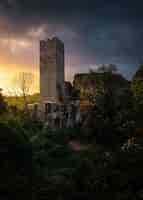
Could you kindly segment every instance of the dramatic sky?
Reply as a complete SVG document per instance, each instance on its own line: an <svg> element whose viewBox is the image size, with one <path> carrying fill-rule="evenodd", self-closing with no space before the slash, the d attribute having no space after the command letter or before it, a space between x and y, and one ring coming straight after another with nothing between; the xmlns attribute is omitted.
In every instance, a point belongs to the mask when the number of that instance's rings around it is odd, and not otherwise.
<svg viewBox="0 0 143 200"><path fill-rule="evenodd" d="M89 68L95 68L98 64L107 63L116 63L120 72L124 74L127 78L130 78L137 68L139 63L143 62L143 0L69 0L0 0L0 81L1 85L4 89L9 88L12 83L11 80L14 75L20 71L30 71L38 75L39 61L39 54L38 50L39 46L38 40L54 36L58 36L65 43L66 75L66 79L71 80L74 73L88 71ZM36 87L38 87L38 80Z"/></svg>

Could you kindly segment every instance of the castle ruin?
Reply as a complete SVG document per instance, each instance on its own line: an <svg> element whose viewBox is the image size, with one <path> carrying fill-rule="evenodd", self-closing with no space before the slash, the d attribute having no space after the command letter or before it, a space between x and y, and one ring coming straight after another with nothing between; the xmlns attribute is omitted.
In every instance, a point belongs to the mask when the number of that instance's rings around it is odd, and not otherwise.
<svg viewBox="0 0 143 200"><path fill-rule="evenodd" d="M72 101L73 88L70 82L65 82L64 75L64 45L62 41L55 37L54 38L40 41L40 104L35 104L33 112L32 111L34 119L39 119L45 122L48 126L49 127L53 128L58 127L73 127L77 118L78 118L79 109L76 108L80 106L74 105L76 100Z"/></svg>
<svg viewBox="0 0 143 200"><path fill-rule="evenodd" d="M64 98L65 94L64 93L64 44L58 38L54 37L54 38L46 40L41 40L40 43L40 95L42 103L46 102L51 103L57 103L61 102Z"/></svg>

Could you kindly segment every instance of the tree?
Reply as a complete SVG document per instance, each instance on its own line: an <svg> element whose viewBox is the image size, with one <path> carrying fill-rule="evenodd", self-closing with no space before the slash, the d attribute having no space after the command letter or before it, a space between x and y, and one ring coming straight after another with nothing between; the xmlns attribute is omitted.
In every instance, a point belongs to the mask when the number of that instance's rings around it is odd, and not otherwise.
<svg viewBox="0 0 143 200"><path fill-rule="evenodd" d="M89 101L90 104L96 104L97 98L99 95L100 94L104 93L107 86L106 84L110 84L110 87L112 87L112 90L118 90L119 88L123 88L127 86L128 85L128 81L121 75L118 73L114 73L118 71L117 70L116 66L112 64L107 65L103 64L97 70L97 71L90 70L89 73L83 74L79 74L75 75L74 80L74 88L80 91L80 96L81 100L84 100Z"/></svg>
<svg viewBox="0 0 143 200"><path fill-rule="evenodd" d="M2 122L0 124L0 148L1 166L0 175L1 179L0 182L0 186L2 197L2 199L8 199L13 198L16 200L20 199L22 200L27 199L31 199L31 196L28 195L32 193L31 189L32 169L32 153L31 146L28 140L24 137L23 132L22 130L17 130L12 126L11 128L8 123Z"/></svg>
<svg viewBox="0 0 143 200"><path fill-rule="evenodd" d="M27 107L27 96L31 94L33 88L34 76L32 73L25 72L21 72L17 75L19 76L16 76L14 80L15 86L15 88L14 88L16 92L16 94L20 94L18 95L23 97L23 100L25 108Z"/></svg>
<svg viewBox="0 0 143 200"><path fill-rule="evenodd" d="M5 101L4 102L4 98L2 94L2 89L0 87L0 113L2 113L6 111L7 105Z"/></svg>
<svg viewBox="0 0 143 200"><path fill-rule="evenodd" d="M143 65L141 65L135 74L132 80L131 85L131 89L133 93L134 97L134 103L137 114L138 121L139 121L141 122L138 122L142 124L142 120L140 119L142 119L143 109Z"/></svg>
<svg viewBox="0 0 143 200"><path fill-rule="evenodd" d="M96 142L105 146L106 145L111 148L115 148L122 144L129 138L131 134L134 134L134 126L133 105L132 94L130 90L129 84L121 85L123 84L117 84L120 79L117 79L118 75L115 80L112 73L106 73L103 73L100 86L102 86L98 92L94 94L95 102L95 106L93 110L88 113L86 118L87 122L83 124L88 128L90 128L91 132L87 129L88 134L92 138L94 137L96 140ZM82 130L85 130L85 126L84 129Z"/></svg>
<svg viewBox="0 0 143 200"><path fill-rule="evenodd" d="M103 64L99 65L99 67L97 68L97 72L102 73L106 72L115 73L117 72L117 66L114 64Z"/></svg>

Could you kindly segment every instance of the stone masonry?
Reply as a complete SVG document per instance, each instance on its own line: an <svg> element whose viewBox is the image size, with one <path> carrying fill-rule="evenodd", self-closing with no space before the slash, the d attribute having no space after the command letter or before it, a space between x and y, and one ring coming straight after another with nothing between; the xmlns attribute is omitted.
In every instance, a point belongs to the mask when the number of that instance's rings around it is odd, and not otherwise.
<svg viewBox="0 0 143 200"><path fill-rule="evenodd" d="M54 38L46 40L41 40L40 43L40 94L42 103L46 102L55 103L59 103L62 98L64 98L64 45L58 38L54 37Z"/></svg>

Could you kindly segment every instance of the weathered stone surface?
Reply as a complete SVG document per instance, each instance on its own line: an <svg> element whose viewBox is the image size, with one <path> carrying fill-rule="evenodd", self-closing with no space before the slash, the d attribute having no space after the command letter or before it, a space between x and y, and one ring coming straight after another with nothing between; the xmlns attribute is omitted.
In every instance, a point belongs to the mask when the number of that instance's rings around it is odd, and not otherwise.
<svg viewBox="0 0 143 200"><path fill-rule="evenodd" d="M63 98L64 93L63 89L64 83L64 44L57 38L51 38L53 39L44 40L40 41L40 93L42 102L54 102L56 103L60 101L60 98Z"/></svg>

